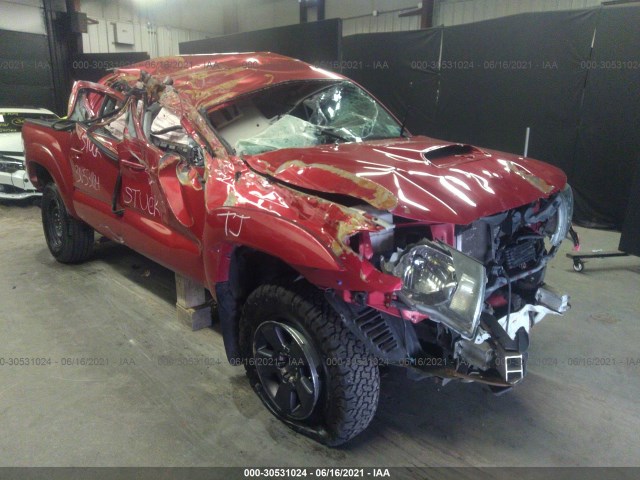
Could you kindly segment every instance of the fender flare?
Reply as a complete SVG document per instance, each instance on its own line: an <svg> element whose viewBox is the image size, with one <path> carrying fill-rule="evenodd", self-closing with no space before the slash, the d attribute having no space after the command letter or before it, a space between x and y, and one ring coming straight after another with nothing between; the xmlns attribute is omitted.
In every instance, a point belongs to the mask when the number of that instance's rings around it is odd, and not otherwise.
<svg viewBox="0 0 640 480"><path fill-rule="evenodd" d="M41 168L48 172L51 177L58 187L65 205L71 215L77 216L72 201L73 189L73 176L70 165L66 160L58 161L55 153L44 145L31 143L28 147L25 153L27 172L32 183L38 190L42 190L45 186L38 176L37 167ZM60 157L63 152L59 152Z"/></svg>
<svg viewBox="0 0 640 480"><path fill-rule="evenodd" d="M238 348L238 319L242 301L235 297L231 269L234 253L237 248L246 247L267 254L292 267L302 264L332 271L338 271L342 269L340 262L328 248L309 232L289 220L265 212L233 207L222 207L208 213L203 239L203 256L205 275L209 290L215 295L218 306L218 313L227 359L233 365L241 365L241 358Z"/></svg>
<svg viewBox="0 0 640 480"><path fill-rule="evenodd" d="M339 271L343 269L341 262L326 244L310 232L288 219L269 213L241 207L221 207L208 213L203 240L204 250L203 255L207 281L212 288L217 282L228 280L229 255L235 246L245 246L262 252L276 258L293 267L297 265L331 271Z"/></svg>

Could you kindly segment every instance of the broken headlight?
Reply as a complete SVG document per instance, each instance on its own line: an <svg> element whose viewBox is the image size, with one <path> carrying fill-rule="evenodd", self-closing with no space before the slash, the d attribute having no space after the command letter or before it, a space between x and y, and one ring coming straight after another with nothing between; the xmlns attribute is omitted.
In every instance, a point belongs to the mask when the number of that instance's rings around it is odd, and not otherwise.
<svg viewBox="0 0 640 480"><path fill-rule="evenodd" d="M429 316L431 320L442 323L467 339L472 339L479 321L485 291L486 275L484 266L476 260L444 245L429 242L416 245L406 252L393 267L393 274L403 280L403 288L397 295L408 306Z"/></svg>
<svg viewBox="0 0 640 480"><path fill-rule="evenodd" d="M550 241L552 245L557 246L562 242L567 235L570 229L573 212L573 195L570 185L567 183L565 187L558 195L560 202L554 219L555 223L555 229Z"/></svg>

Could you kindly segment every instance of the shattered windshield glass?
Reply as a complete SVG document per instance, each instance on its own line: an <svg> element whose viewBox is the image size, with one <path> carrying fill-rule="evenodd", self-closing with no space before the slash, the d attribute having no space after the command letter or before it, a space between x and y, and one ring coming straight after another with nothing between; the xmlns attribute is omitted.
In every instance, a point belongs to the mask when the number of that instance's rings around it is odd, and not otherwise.
<svg viewBox="0 0 640 480"><path fill-rule="evenodd" d="M214 109L209 115L209 119L216 130L237 153L251 155L286 148L296 148L335 143L351 142L400 137L401 126L378 102L355 84L345 81L329 84L325 81L295 82L270 88Z"/></svg>

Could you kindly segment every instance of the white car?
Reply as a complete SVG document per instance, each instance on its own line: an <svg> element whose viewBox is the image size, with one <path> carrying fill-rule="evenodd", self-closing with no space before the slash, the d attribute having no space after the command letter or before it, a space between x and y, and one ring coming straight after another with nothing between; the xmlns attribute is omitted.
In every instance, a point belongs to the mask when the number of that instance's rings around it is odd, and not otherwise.
<svg viewBox="0 0 640 480"><path fill-rule="evenodd" d="M29 180L24 163L24 149L21 134L22 125L26 119L35 119L50 120L58 117L52 112L43 108L19 108L9 107L0 109L0 199L17 200L41 196Z"/></svg>

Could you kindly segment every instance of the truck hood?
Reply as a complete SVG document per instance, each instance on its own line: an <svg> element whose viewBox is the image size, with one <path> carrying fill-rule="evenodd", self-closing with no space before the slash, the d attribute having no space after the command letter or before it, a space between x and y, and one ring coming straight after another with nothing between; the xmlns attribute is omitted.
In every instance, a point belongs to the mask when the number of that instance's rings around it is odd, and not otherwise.
<svg viewBox="0 0 640 480"><path fill-rule="evenodd" d="M397 216L436 223L468 224L481 217L497 213L529 203L557 192L566 185L566 175L559 169L539 161L501 152L483 149L463 144L456 144L421 136L410 138L316 146L318 147L285 149L243 157L252 169L294 186L314 191L355 197L377 208L390 211Z"/></svg>

